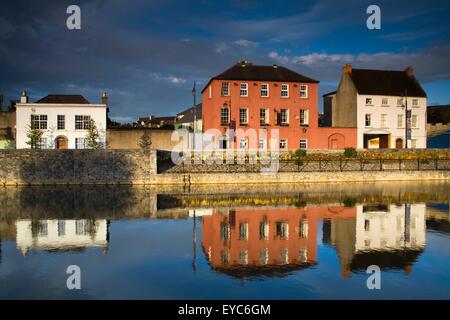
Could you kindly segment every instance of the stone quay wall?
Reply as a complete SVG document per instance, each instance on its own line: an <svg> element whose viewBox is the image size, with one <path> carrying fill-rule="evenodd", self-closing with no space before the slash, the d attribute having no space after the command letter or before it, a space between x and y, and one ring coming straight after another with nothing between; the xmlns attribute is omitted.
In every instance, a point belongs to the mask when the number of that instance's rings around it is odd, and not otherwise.
<svg viewBox="0 0 450 320"><path fill-rule="evenodd" d="M300 183L323 182L385 181L450 180L450 170L432 170L432 161L429 169L397 171L356 171L278 172L274 173L249 171L244 165L234 165L243 168L234 172L210 172L158 173L157 155L155 150L145 152L140 150L22 150L0 150L0 185L8 186L13 185L102 185L199 185L224 184Z"/></svg>

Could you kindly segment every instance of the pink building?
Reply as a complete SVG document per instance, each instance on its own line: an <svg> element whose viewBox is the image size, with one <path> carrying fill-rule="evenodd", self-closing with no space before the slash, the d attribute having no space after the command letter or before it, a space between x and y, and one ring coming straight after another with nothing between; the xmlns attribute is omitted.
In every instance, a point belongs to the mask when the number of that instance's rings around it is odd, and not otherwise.
<svg viewBox="0 0 450 320"><path fill-rule="evenodd" d="M259 66L243 60L211 79L202 91L202 109L203 131L213 135L219 148L264 149L278 147L283 150L337 148L356 147L356 128L326 128L318 126L318 81L283 67L275 65L271 66Z"/></svg>

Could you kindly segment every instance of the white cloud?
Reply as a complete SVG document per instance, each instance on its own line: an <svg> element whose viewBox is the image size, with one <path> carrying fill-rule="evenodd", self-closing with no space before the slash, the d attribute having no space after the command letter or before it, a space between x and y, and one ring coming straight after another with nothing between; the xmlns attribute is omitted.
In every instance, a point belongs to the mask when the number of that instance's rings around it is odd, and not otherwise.
<svg viewBox="0 0 450 320"><path fill-rule="evenodd" d="M178 77L173 76L169 76L168 78L171 83L174 84L182 84L186 83L186 79Z"/></svg>
<svg viewBox="0 0 450 320"><path fill-rule="evenodd" d="M248 48L256 48L258 45L258 43L249 40L243 39L239 39L234 42L236 45Z"/></svg>

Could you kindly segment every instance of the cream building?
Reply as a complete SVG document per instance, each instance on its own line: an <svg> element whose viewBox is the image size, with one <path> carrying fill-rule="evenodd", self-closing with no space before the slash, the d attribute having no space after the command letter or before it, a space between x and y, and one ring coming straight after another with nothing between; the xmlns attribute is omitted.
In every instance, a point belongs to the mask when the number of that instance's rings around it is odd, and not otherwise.
<svg viewBox="0 0 450 320"><path fill-rule="evenodd" d="M103 92L101 104L92 104L80 95L49 95L35 102L30 102L25 90L21 95L20 102L16 104L16 149L31 148L27 143L28 139L27 134L31 124L43 132L41 143L41 148L46 149L84 149L86 146L86 138L91 120L95 122L100 135L100 145L105 146L106 129L107 121L107 95Z"/></svg>
<svg viewBox="0 0 450 320"><path fill-rule="evenodd" d="M324 113L325 123L334 127L357 127L357 148L426 148L426 122L427 98L426 94L415 77L413 69L409 67L403 71L370 70L362 69L353 69L351 65L345 65L343 71L337 91L324 95ZM410 134L406 131L407 121L410 129Z"/></svg>
<svg viewBox="0 0 450 320"><path fill-rule="evenodd" d="M17 247L25 256L31 248L37 248L51 251L62 250L74 250L92 247L99 247L107 251L108 245L108 220L89 220L85 219L75 220L28 220L16 220L16 226L17 234L16 239Z"/></svg>

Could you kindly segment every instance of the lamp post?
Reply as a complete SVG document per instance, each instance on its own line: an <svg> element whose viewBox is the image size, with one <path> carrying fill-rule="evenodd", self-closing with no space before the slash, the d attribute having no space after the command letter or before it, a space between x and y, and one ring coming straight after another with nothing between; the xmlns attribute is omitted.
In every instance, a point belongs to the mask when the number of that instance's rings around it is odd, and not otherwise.
<svg viewBox="0 0 450 320"><path fill-rule="evenodd" d="M195 143L196 125L197 120L196 111L196 83L194 80L193 90L192 88L193 101L194 105L193 106L194 117L193 118L193 148L195 152Z"/></svg>

